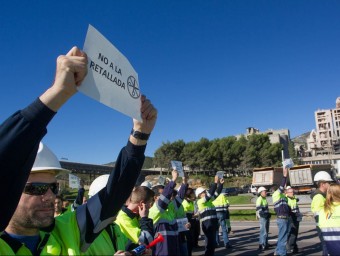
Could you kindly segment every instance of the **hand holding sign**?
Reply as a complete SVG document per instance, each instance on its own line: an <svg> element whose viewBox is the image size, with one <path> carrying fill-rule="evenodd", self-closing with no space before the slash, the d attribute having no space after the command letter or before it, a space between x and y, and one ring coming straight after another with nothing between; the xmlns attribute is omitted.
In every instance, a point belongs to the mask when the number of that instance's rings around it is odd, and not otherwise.
<svg viewBox="0 0 340 256"><path fill-rule="evenodd" d="M222 179L224 177L224 173L226 172L223 171L219 171L215 174L220 178L218 179Z"/></svg>
<svg viewBox="0 0 340 256"><path fill-rule="evenodd" d="M42 102L53 111L57 112L62 105L71 97L77 92L77 88L82 82L86 76L87 72L87 65L88 61L85 53L76 47L74 47L65 55L60 55L57 60L57 64L55 78L54 82L51 88L47 90L44 94L39 97Z"/></svg>
<svg viewBox="0 0 340 256"><path fill-rule="evenodd" d="M158 183L161 185L165 185L165 177L163 176L159 176L158 179Z"/></svg>
<svg viewBox="0 0 340 256"><path fill-rule="evenodd" d="M147 134L151 133L155 125L158 113L156 108L151 104L150 100L145 97L147 96L142 95L141 98L141 106L140 113L141 111L142 122L137 119L133 119L134 130L137 131Z"/></svg>
<svg viewBox="0 0 340 256"><path fill-rule="evenodd" d="M176 161L172 160L171 162L172 168L178 172L179 177L184 177L184 170L183 172L182 162L178 161Z"/></svg>
<svg viewBox="0 0 340 256"><path fill-rule="evenodd" d="M291 168L295 165L294 164L291 158L287 158L289 159L285 159L282 163L283 167L286 168L290 169Z"/></svg>
<svg viewBox="0 0 340 256"><path fill-rule="evenodd" d="M92 98L106 105L119 111L140 121L142 120L140 113L140 98L141 94L139 89L138 76L136 72L129 62L127 58L122 54L102 35L93 27L89 25L84 45L84 50L87 54L89 59L88 66L88 74L79 89L83 93Z"/></svg>
<svg viewBox="0 0 340 256"><path fill-rule="evenodd" d="M175 170L173 170L172 173L172 181L176 182L176 181L178 177L178 172Z"/></svg>

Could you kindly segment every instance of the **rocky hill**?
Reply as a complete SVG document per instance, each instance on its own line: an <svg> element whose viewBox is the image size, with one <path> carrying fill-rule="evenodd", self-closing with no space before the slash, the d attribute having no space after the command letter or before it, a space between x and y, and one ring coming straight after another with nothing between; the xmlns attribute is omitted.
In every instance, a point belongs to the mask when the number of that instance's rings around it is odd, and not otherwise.
<svg viewBox="0 0 340 256"><path fill-rule="evenodd" d="M304 133L296 137L291 139L294 143L295 145L299 144L297 145L303 145L305 149L306 147L307 149L307 143L306 141L308 137L310 134L310 132L305 132L307 133Z"/></svg>

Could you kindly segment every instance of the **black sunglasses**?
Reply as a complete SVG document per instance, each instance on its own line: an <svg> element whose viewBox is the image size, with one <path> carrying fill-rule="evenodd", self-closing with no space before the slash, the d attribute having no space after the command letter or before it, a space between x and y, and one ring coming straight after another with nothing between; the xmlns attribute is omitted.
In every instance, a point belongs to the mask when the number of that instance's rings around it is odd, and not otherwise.
<svg viewBox="0 0 340 256"><path fill-rule="evenodd" d="M49 189L56 195L57 195L59 187L59 184L57 183L38 183L32 182L34 183L26 183L23 193L31 195L44 195L48 190Z"/></svg>

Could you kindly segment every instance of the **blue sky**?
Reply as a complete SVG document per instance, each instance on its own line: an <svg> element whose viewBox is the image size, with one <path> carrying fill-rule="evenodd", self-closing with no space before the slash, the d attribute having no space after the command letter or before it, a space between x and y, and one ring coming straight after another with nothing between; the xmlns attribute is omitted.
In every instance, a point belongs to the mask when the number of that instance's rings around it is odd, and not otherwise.
<svg viewBox="0 0 340 256"><path fill-rule="evenodd" d="M83 47L88 24L92 24L127 57L138 73L141 91L150 98L159 111L158 122L148 144L146 155L153 156L155 150L164 142L182 139L186 142L197 141L203 137L211 139L245 133L246 127L254 127L262 130L288 128L292 138L315 128L314 110L334 108L336 99L340 94L340 1L298 1L252 0L190 1L178 0L139 1L2 1L0 10L1 56L0 73L1 81L0 108L0 121L4 119L16 110L24 107L47 89L52 83L55 70L55 61L58 55L67 53L73 45ZM44 142L61 158L67 158L71 161L101 164L114 161L121 147L125 145L132 125L130 118L78 93L59 112L50 124Z"/></svg>

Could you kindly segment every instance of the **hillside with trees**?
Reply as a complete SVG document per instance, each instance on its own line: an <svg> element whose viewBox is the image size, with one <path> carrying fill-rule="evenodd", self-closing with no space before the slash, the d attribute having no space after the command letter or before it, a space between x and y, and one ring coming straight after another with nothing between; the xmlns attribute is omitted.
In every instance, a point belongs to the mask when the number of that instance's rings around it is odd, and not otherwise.
<svg viewBox="0 0 340 256"><path fill-rule="evenodd" d="M281 166L281 152L284 146L279 143L271 144L268 135L264 134L253 134L247 137L242 136L239 140L232 136L210 140L203 138L196 142L190 142L186 143L182 140L164 143L155 152L153 162L153 166L164 168L164 170L170 169L170 161L175 160L182 161L185 166L195 173L206 173L220 171L224 171L228 174L249 175L250 170L256 167L273 166ZM292 158L296 157L293 141L289 146L290 154Z"/></svg>

